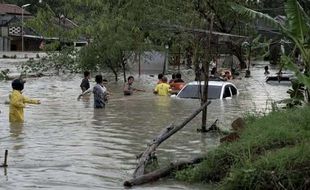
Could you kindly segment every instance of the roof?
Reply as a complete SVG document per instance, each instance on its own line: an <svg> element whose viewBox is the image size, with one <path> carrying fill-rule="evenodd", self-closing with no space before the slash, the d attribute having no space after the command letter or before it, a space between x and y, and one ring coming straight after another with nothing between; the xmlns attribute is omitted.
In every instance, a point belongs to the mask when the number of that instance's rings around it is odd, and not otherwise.
<svg viewBox="0 0 310 190"><path fill-rule="evenodd" d="M31 13L25 10L23 11L24 10L20 7L16 5L12 4L0 4L0 14L9 14L18 15L22 15L22 10L23 12L23 14L26 15L31 15Z"/></svg>
<svg viewBox="0 0 310 190"><path fill-rule="evenodd" d="M166 26L168 25L161 25L164 27L168 30L177 30L193 32L201 33L205 33L209 34L210 32L210 30L201 29L195 28L191 28L185 27L178 25L172 25ZM247 36L232 34L220 32L214 31L212 31L212 35L219 36L233 37L240 38L248 38Z"/></svg>
<svg viewBox="0 0 310 190"><path fill-rule="evenodd" d="M39 35L34 35L26 34L22 36L25 38L39 39L46 40L59 40L59 38L57 37L46 37ZM11 34L11 36L21 36L18 34Z"/></svg>
<svg viewBox="0 0 310 190"><path fill-rule="evenodd" d="M228 84L232 84L231 82L221 81L210 81L209 80L208 85L213 86L222 86ZM202 86L203 84L204 86L204 81L198 82L200 81L192 81L194 82L190 82L186 85L199 85L200 82Z"/></svg>
<svg viewBox="0 0 310 190"><path fill-rule="evenodd" d="M6 15L4 16L0 16L0 26L7 26L10 21L15 17L11 15Z"/></svg>

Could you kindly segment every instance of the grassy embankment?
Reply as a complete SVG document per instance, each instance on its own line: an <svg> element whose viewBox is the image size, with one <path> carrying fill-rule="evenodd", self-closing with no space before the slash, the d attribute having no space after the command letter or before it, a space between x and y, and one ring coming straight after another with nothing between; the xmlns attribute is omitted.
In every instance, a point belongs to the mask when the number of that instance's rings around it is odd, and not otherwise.
<svg viewBox="0 0 310 190"><path fill-rule="evenodd" d="M207 155L207 159L195 167L184 170L176 173L176 178L190 182L208 182L219 183L219 189L310 189L310 106L299 109L275 112L263 117L246 117L246 129L240 135L240 139L235 142L222 144Z"/></svg>

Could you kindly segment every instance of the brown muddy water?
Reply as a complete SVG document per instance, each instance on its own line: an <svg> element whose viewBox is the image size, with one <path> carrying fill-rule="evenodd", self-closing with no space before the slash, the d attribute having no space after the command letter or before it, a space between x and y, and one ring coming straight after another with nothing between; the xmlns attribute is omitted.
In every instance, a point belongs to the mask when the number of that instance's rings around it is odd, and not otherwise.
<svg viewBox="0 0 310 190"><path fill-rule="evenodd" d="M0 168L0 189L34 189L38 188L55 189L123 189L123 183L126 179L130 178L137 163L136 156L143 151L152 138L160 132L162 128L172 122L179 123L200 105L198 100L184 100L153 96L152 91L157 78L146 75L136 76L135 86L147 89L146 93L137 93L129 97L124 97L122 93L122 82L109 82L107 87L112 93L109 102L104 110L93 110L93 96L77 101L77 96L80 92L79 86L82 78L80 76L47 77L27 79L25 86L24 95L41 100L42 105L29 105L25 110L25 122L22 126L12 125L8 122L8 105L4 103L11 89L11 81L0 81L0 162L3 162L4 149L9 149L8 165L7 169ZM208 108L209 124L219 118L219 127L229 129L230 123L238 117L250 112L266 112L270 107L270 102L280 100L289 96L285 93L290 86L284 85L271 85L264 82L263 68L264 62L252 68L252 78L233 81L239 89L240 95L232 99L222 100L214 100ZM215 148L219 143L220 136L214 133L202 134L195 131L200 126L201 114L182 130L173 136L159 147L157 153L160 165L164 165L173 160L190 158L192 156L203 154ZM167 179L163 179L157 182L132 188L140 189L213 189L209 186L188 184ZM277 71L271 69L272 74Z"/></svg>

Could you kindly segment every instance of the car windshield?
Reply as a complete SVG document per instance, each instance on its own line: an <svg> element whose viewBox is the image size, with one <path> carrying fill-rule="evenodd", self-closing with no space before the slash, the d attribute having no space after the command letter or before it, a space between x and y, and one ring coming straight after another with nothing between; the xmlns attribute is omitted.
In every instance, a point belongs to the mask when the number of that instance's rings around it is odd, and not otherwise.
<svg viewBox="0 0 310 190"><path fill-rule="evenodd" d="M187 85L178 95L179 98L190 98L199 99L201 96L199 92L199 85ZM208 99L218 99L220 98L222 86L210 86L209 84L208 89ZM202 87L203 89L203 86Z"/></svg>

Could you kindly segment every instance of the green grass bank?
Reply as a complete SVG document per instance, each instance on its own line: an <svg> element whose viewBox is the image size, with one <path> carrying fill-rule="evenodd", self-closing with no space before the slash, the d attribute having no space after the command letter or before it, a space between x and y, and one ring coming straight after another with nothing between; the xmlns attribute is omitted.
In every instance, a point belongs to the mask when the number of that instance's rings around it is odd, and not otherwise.
<svg viewBox="0 0 310 190"><path fill-rule="evenodd" d="M310 189L310 106L292 110L273 112L265 116L258 117L252 116L247 116L246 121L246 128L240 135L240 139L232 143L225 143L209 153L204 161L198 165L175 173L177 179L191 182L218 183L218 189Z"/></svg>

